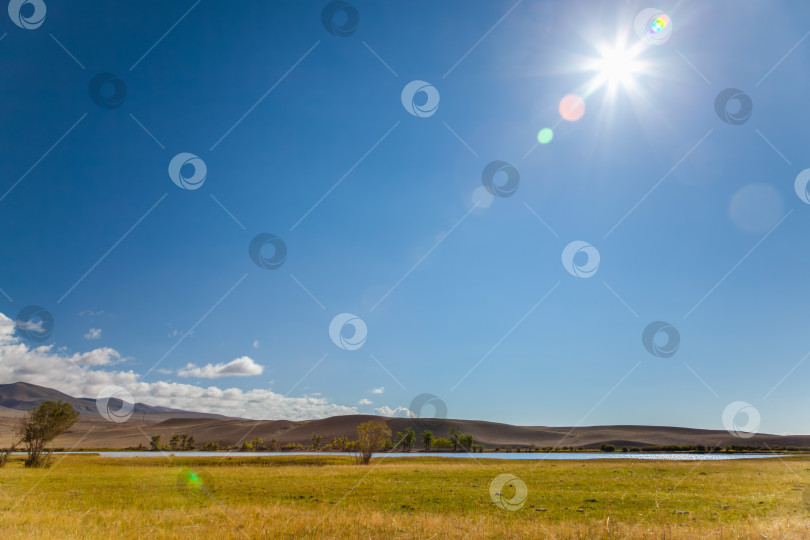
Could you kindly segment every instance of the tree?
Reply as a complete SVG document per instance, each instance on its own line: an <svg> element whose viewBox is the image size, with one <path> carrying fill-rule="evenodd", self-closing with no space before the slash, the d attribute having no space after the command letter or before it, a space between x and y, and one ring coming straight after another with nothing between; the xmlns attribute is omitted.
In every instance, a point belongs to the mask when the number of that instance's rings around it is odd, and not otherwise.
<svg viewBox="0 0 810 540"><path fill-rule="evenodd" d="M203 444L202 449L204 451L215 451L219 450L219 444L215 442L207 442Z"/></svg>
<svg viewBox="0 0 810 540"><path fill-rule="evenodd" d="M21 443L25 444L27 455L25 462L25 467L43 467L49 465L50 451L45 451L45 446L58 436L65 432L77 421L79 414L69 403L44 401L37 407L28 411L28 417L23 421L18 430L17 435Z"/></svg>
<svg viewBox="0 0 810 540"><path fill-rule="evenodd" d="M387 441L391 436L391 431L386 423L379 421L373 421L360 424L357 428L357 441L358 463L363 464L368 464L373 454L382 450L385 446Z"/></svg>
<svg viewBox="0 0 810 540"><path fill-rule="evenodd" d="M174 434L173 434L170 440L169 446L172 451L177 451L180 447L180 435Z"/></svg>
<svg viewBox="0 0 810 540"><path fill-rule="evenodd" d="M403 441L403 445L409 453L415 444L416 440L416 435L412 428L408 427L402 440Z"/></svg>
<svg viewBox="0 0 810 540"><path fill-rule="evenodd" d="M319 451L322 443L322 435L312 433L312 450L315 451Z"/></svg>
<svg viewBox="0 0 810 540"><path fill-rule="evenodd" d="M16 451L16 447L17 441L12 440L11 445L7 448L0 450L0 467L4 467L8 458L12 453Z"/></svg>
<svg viewBox="0 0 810 540"><path fill-rule="evenodd" d="M263 439L261 437L257 436L258 437L255 437L251 443L252 447L253 447L254 451L261 451L265 448Z"/></svg>
<svg viewBox="0 0 810 540"><path fill-rule="evenodd" d="M150 450L155 451L160 451L161 449L161 435L154 435L151 437L150 444Z"/></svg>
<svg viewBox="0 0 810 540"><path fill-rule="evenodd" d="M344 451L348 450L349 442L346 437L333 437L332 441L326 445L326 449L336 451Z"/></svg>
<svg viewBox="0 0 810 540"><path fill-rule="evenodd" d="M615 450L615 446L607 444L601 444L600 449L604 452L614 452Z"/></svg>
<svg viewBox="0 0 810 540"><path fill-rule="evenodd" d="M454 447L452 441L446 438L440 438L435 438L432 446L436 448L449 449Z"/></svg>
<svg viewBox="0 0 810 540"><path fill-rule="evenodd" d="M194 448L195 440L194 436L188 436L185 442L185 449L188 450L193 450Z"/></svg>
<svg viewBox="0 0 810 540"><path fill-rule="evenodd" d="M470 434L465 434L460 436L458 440L459 444L462 448L468 450L472 449L474 442L474 437Z"/></svg>
<svg viewBox="0 0 810 540"><path fill-rule="evenodd" d="M454 427L450 427L449 434L448 438L452 445L454 451L458 450L459 444L460 431Z"/></svg>
<svg viewBox="0 0 810 540"><path fill-rule="evenodd" d="M422 443L425 451L429 452L434 440L434 436L430 430L426 430L422 432Z"/></svg>

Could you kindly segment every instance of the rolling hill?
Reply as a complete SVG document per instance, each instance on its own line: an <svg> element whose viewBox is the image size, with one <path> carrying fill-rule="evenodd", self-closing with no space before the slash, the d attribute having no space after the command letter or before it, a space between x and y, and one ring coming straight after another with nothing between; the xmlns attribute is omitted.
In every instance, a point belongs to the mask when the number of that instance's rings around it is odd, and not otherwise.
<svg viewBox="0 0 810 540"><path fill-rule="evenodd" d="M334 437L355 438L356 427L362 422L384 419L394 433L412 427L418 434L429 428L436 436L446 436L451 427L473 435L475 441L489 448L558 446L585 449L598 448L603 444L633 447L675 445L703 445L707 447L739 445L756 446L761 448L790 446L810 447L810 435L779 435L760 434L744 439L738 438L723 430L710 430L662 426L639 426L627 425L572 427L520 426L482 421L454 419L385 418L369 415L350 415L303 421L277 420L253 420L152 406L140 403L135 404L134 413L128 421L120 423L107 421L97 411L94 399L73 397L53 389L18 382L0 385L0 445L8 444L14 426L28 409L46 400L61 400L72 404L81 414L80 419L69 432L59 437L53 445L68 449L91 448L119 448L148 446L151 435L161 435L166 442L174 433L193 435L198 445L207 442L215 442L221 445L238 443L258 436L267 441L274 438L281 444L296 443L309 446L313 434L321 435L325 444Z"/></svg>

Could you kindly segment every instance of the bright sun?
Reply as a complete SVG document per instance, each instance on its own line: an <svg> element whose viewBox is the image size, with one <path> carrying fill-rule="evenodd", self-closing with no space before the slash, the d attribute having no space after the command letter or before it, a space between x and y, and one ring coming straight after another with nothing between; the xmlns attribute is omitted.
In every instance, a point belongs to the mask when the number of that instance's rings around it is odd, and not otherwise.
<svg viewBox="0 0 810 540"><path fill-rule="evenodd" d="M632 50L612 49L602 50L601 58L597 60L594 66L603 82L627 84L632 82L634 74L638 73L639 69L639 63L634 60L635 55Z"/></svg>
<svg viewBox="0 0 810 540"><path fill-rule="evenodd" d="M641 74L646 70L643 62L637 59L643 48L636 46L627 47L625 43L619 40L612 46L605 44L597 47L598 56L586 62L584 69L595 73L594 77L586 84L584 94L588 96L603 86L607 86L607 97L613 100L619 87L624 87L629 91L633 91L635 87L635 80L637 75Z"/></svg>

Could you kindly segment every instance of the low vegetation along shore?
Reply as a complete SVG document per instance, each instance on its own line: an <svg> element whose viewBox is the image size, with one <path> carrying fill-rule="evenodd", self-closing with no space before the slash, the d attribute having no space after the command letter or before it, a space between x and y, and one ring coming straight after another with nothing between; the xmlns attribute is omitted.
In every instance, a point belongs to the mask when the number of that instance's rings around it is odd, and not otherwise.
<svg viewBox="0 0 810 540"><path fill-rule="evenodd" d="M49 469L24 468L23 457L12 456L0 474L0 527L4 538L78 537L85 538L297 538L302 537L359 538L403 537L410 538L483 538L569 537L692 538L706 535L717 538L810 537L810 458L798 457L735 461L651 462L638 460L552 461L455 460L444 458L373 458L369 467L356 466L354 458L337 455L205 458L184 454L162 458L113 459L87 455L58 455ZM511 477L501 488L493 483L505 473Z"/></svg>

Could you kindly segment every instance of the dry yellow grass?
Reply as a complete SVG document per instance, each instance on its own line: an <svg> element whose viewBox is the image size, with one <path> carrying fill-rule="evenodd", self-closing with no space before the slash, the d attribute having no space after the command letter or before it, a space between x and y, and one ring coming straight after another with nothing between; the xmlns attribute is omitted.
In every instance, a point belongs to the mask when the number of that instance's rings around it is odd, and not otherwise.
<svg viewBox="0 0 810 540"><path fill-rule="evenodd" d="M488 461L421 458L379 461L365 468L339 457L309 458L230 459L194 458L105 459L70 455L47 470L25 470L17 461L0 470L0 538L557 538L810 538L810 510L803 497L810 482L810 458L707 462L583 461ZM490 501L489 482L501 473L512 473L524 481L529 491L524 506L516 511L506 511ZM189 489L183 469L197 471L205 489Z"/></svg>

